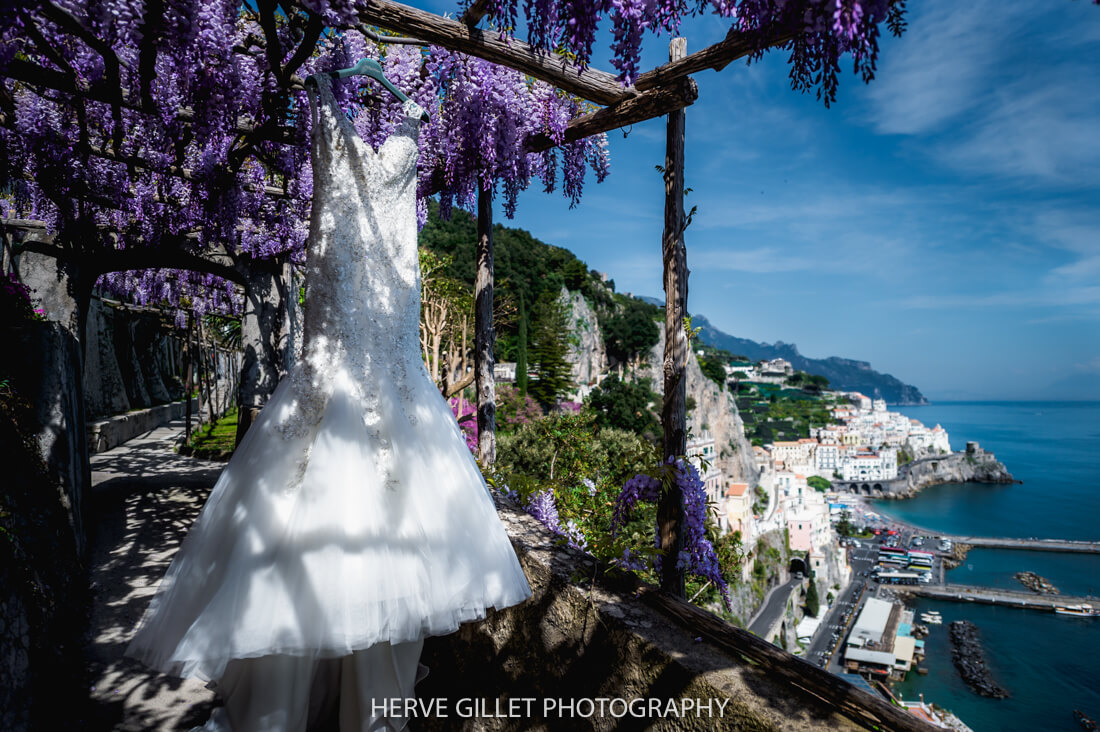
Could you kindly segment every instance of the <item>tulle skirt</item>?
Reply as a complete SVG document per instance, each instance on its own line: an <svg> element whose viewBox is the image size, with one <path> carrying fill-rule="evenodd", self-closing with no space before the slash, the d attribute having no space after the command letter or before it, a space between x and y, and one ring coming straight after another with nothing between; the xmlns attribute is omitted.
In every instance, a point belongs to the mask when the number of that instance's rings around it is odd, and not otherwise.
<svg viewBox="0 0 1100 732"><path fill-rule="evenodd" d="M342 657L381 642L398 644L455 631L461 623L483 618L488 607L506 608L529 598L531 591L481 475L448 406L426 376L405 388L389 382L372 385L372 419L364 420L364 401L346 373L336 369L320 421L304 434L288 439L280 428L297 404L290 377L282 381L227 465L164 578L126 653L149 666L176 675L219 680L231 660L282 654L316 659Z"/></svg>

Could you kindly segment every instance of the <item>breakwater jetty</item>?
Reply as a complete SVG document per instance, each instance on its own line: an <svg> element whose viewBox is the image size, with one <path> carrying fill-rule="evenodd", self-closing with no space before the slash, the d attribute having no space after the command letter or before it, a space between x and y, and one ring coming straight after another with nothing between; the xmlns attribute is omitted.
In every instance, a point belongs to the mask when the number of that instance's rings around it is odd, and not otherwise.
<svg viewBox="0 0 1100 732"><path fill-rule="evenodd" d="M953 645L952 654L954 664L965 682L978 694L993 698L1008 698L1009 692L995 682L987 664L978 637L978 628L971 621L960 620L950 623L950 637Z"/></svg>
<svg viewBox="0 0 1100 732"><path fill-rule="evenodd" d="M922 597L1016 607L1052 612L1056 606L1095 602L1088 598L1063 596L1046 596L1033 593L1008 591L992 588L948 584L944 585L907 586L897 592Z"/></svg>

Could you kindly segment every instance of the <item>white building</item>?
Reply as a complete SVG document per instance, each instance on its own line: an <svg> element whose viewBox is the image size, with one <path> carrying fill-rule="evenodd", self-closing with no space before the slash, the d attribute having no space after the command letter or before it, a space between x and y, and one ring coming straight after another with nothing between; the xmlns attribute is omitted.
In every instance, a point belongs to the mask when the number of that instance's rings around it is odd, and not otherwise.
<svg viewBox="0 0 1100 732"><path fill-rule="evenodd" d="M823 472L831 475L839 467L839 446L835 444L825 444L823 443L818 445L815 451L815 457L814 466L818 472Z"/></svg>
<svg viewBox="0 0 1100 732"><path fill-rule="evenodd" d="M868 643L878 644L882 643L886 627L888 623L893 606L891 602L872 597L867 599L863 608L855 623L849 636L849 644L864 645Z"/></svg>
<svg viewBox="0 0 1100 732"><path fill-rule="evenodd" d="M707 430L703 430L699 435L694 435L687 445L687 454L689 459L699 472L704 484L708 500L718 505L720 513L724 501L723 488L723 474L717 464L714 435ZM702 466L703 460L708 464L705 471Z"/></svg>

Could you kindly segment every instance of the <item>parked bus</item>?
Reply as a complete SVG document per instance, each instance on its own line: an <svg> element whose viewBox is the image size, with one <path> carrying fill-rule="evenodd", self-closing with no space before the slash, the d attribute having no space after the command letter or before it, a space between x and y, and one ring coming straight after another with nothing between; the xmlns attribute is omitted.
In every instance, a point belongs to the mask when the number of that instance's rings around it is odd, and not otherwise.
<svg viewBox="0 0 1100 732"><path fill-rule="evenodd" d="M890 571L880 571L877 576L879 582L885 584L900 584L909 585L918 584L921 580L921 575L916 572Z"/></svg>

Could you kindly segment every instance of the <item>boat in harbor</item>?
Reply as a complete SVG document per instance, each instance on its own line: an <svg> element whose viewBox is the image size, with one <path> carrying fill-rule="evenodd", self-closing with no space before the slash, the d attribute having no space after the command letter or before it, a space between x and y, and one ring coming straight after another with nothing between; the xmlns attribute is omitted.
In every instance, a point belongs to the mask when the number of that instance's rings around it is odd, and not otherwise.
<svg viewBox="0 0 1100 732"><path fill-rule="evenodd" d="M1100 615L1100 611L1087 603L1064 605L1055 605L1054 610L1057 614L1081 617L1094 617Z"/></svg>
<svg viewBox="0 0 1100 732"><path fill-rule="evenodd" d="M920 616L922 621L931 624L937 625L942 624L942 616L936 611L930 611L928 612L923 612Z"/></svg>

